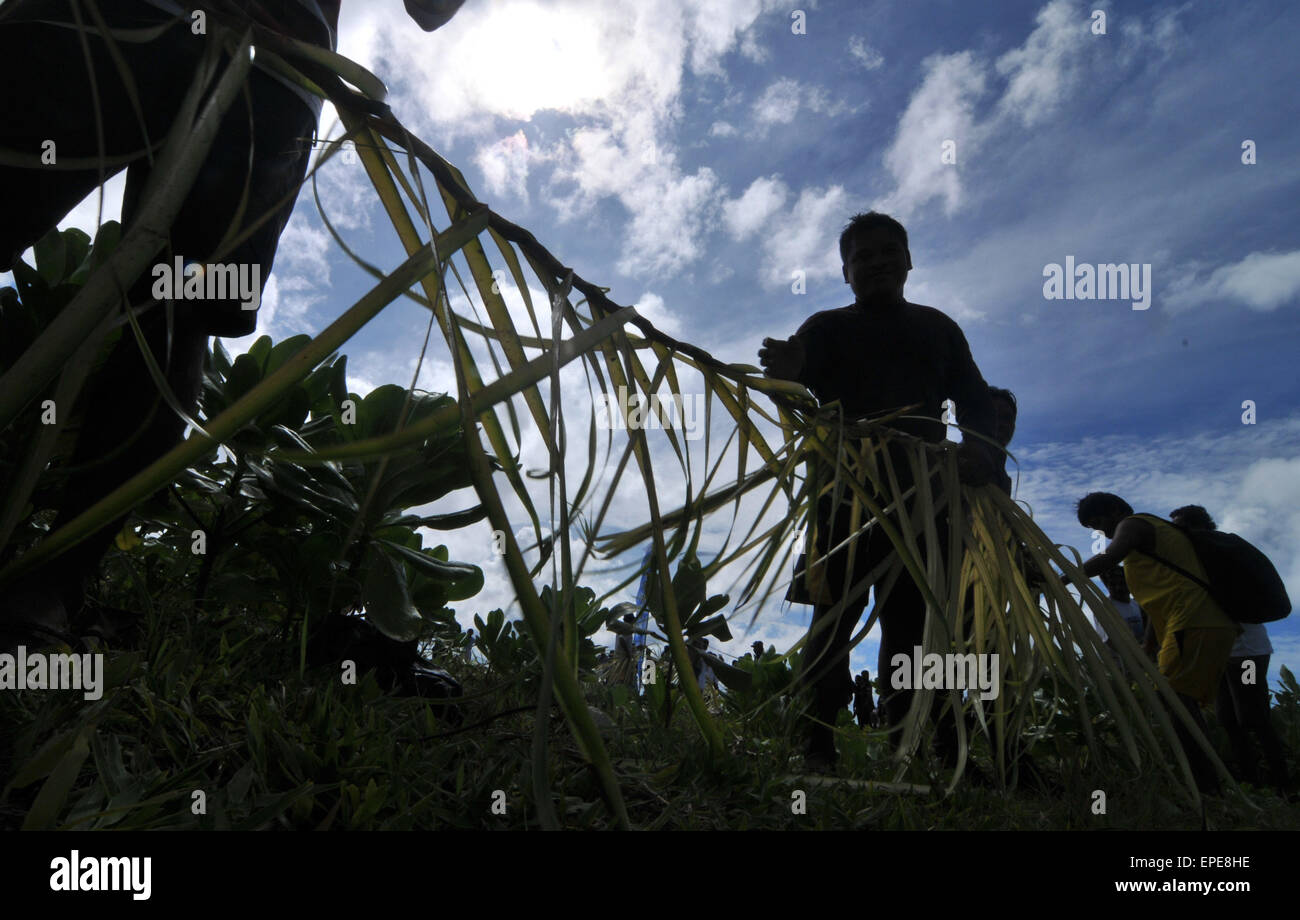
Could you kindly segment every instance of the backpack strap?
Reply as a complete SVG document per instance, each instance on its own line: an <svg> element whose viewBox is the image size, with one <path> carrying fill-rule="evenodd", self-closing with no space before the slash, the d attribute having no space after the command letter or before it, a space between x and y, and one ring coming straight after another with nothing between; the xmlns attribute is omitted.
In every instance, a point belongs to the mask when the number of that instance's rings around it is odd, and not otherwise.
<svg viewBox="0 0 1300 920"><path fill-rule="evenodd" d="M1191 573L1182 567L1166 559L1153 551L1133 550L1153 559L1162 565L1172 570L1198 585L1213 596L1213 592L1209 584ZM1155 518L1163 523L1168 523L1172 526L1178 526L1159 518ZM1145 517L1156 517L1152 515L1134 515Z"/></svg>

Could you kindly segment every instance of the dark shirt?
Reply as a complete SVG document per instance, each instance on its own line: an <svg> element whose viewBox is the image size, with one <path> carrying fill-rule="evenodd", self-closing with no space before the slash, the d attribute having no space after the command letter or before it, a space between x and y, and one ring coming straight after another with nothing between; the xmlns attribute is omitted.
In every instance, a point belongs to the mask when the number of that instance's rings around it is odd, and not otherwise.
<svg viewBox="0 0 1300 920"><path fill-rule="evenodd" d="M799 378L823 404L839 400L847 418L874 415L917 403L921 406L907 414L929 416L932 420L906 418L893 421L890 426L937 444L945 439L946 426L941 420L943 399L953 398L962 426L992 437L996 412L985 381L973 360L964 335L954 321L934 307L901 303L863 308L856 304L813 314L795 333L805 347L805 366Z"/></svg>

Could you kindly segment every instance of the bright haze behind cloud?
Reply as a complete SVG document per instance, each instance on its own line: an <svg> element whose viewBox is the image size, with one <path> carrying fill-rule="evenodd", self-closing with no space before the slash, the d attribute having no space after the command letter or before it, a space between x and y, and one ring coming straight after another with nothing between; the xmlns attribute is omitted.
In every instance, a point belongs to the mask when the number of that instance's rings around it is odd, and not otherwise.
<svg viewBox="0 0 1300 920"><path fill-rule="evenodd" d="M811 313L848 304L835 241L851 213L876 208L907 225L913 264L906 297L944 311L960 323L986 380L1018 394L1018 495L1052 539L1091 554L1091 536L1073 518L1074 501L1093 489L1120 493L1137 509L1161 514L1193 502L1265 550L1300 599L1300 411L1294 366L1300 330L1300 157L1300 104L1292 59L1300 9L1287 2L1087 4L1065 0L943 5L824 0L792 10L769 0L470 0L449 24L429 35L408 20L398 0L344 3L339 49L385 78L397 117L462 171L480 199L537 236L557 257L665 330L727 361L753 364L763 336L788 337ZM332 242L306 192L283 238L259 317L259 336L317 332L372 284ZM356 391L411 379L428 315L413 304L395 304L349 344L349 382ZM321 202L349 243L383 266L397 265L402 252L358 165L322 169ZM1150 306L1134 310L1135 299L1047 299L1044 270L1067 261L1151 266ZM487 571L487 588L458 611L463 621L514 599L484 531L430 535ZM725 650L739 655L755 637L787 650L808 622L808 608L769 608ZM418 385L455 392L452 366L436 335ZM1300 667L1300 630L1289 620L1271 627L1275 662ZM876 670L874 635L854 652L853 670ZM618 580L595 573L583 582L604 591ZM73 220L94 221L90 203ZM253 337L226 345L244 351Z"/></svg>

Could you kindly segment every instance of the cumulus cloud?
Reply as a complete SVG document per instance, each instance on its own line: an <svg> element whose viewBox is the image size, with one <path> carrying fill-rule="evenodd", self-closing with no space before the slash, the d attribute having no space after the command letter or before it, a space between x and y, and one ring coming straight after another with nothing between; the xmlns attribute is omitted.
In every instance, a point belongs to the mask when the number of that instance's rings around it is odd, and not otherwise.
<svg viewBox="0 0 1300 920"><path fill-rule="evenodd" d="M774 285L790 285L792 271L804 271L807 281L839 277L842 271L837 242L849 206L848 195L840 185L823 189L812 187L803 189L790 213L782 218L779 232L769 235L764 242L764 263L761 269L764 282Z"/></svg>
<svg viewBox="0 0 1300 920"><path fill-rule="evenodd" d="M1199 265L1184 266L1172 286L1166 302L1171 312L1179 312L1205 304L1243 304L1256 311L1271 311L1300 297L1300 250L1278 253L1253 252L1236 262L1219 266L1207 272Z"/></svg>
<svg viewBox="0 0 1300 920"><path fill-rule="evenodd" d="M933 55L922 62L923 77L900 118L895 138L883 160L895 184L881 205L906 217L936 199L950 216L966 202L961 179L962 169L991 137L1011 138L1013 129L1037 128L1061 117L1070 98L1092 78L1114 75L1116 68L1127 69L1141 59L1145 67L1153 67L1173 53L1181 33L1178 17L1186 6L1162 12L1145 21L1136 16L1126 16L1119 31L1119 53L1104 51L1107 37L1090 34L1090 9L1074 0L1052 0L1039 10L1032 30L1021 44L992 59L977 50ZM956 164L942 162L943 142L955 141ZM982 105L991 88L1000 90L990 107ZM990 87L991 71L998 79L997 87Z"/></svg>
<svg viewBox="0 0 1300 920"><path fill-rule="evenodd" d="M985 66L971 51L956 54L931 56L923 62L924 78L901 117L894 142L885 153L885 164L895 182L895 188L882 203L882 209L906 217L933 199L940 199L950 215L963 202L958 166L943 162L944 144L949 141L954 142L957 162L973 155L982 143L984 132L976 122L975 105L985 91L987 79Z"/></svg>
<svg viewBox="0 0 1300 920"><path fill-rule="evenodd" d="M738 240L746 238L768 224L773 215L783 207L787 199L788 189L779 176L757 178L738 199L724 202L722 209L725 222L732 237Z"/></svg>
<svg viewBox="0 0 1300 920"><path fill-rule="evenodd" d="M851 108L844 100L833 99L822 87L811 86L790 78L781 78L769 85L752 106L753 134L761 136L774 126L792 124L802 109L833 117L841 115Z"/></svg>
<svg viewBox="0 0 1300 920"><path fill-rule="evenodd" d="M852 36L849 40L849 52L866 70L875 70L882 66L885 60L882 53L870 45L860 36Z"/></svg>
<svg viewBox="0 0 1300 920"><path fill-rule="evenodd" d="M492 144L479 148L474 157L475 162L484 174L487 191L496 196L510 194L526 203L528 199L527 181L531 158L536 155L530 151L527 136L520 130L514 134L501 139Z"/></svg>
<svg viewBox="0 0 1300 920"><path fill-rule="evenodd" d="M799 81L787 78L782 78L769 85L753 106L753 118L759 125L786 124L792 122L799 109L803 89Z"/></svg>
<svg viewBox="0 0 1300 920"><path fill-rule="evenodd" d="M633 275L679 270L698 258L720 194L716 177L708 168L687 172L677 164L675 135L684 73L721 75L721 58L735 48L760 57L758 46L746 43L759 16L780 6L775 0L728 0L703 6L683 0L580 0L562 5L530 0L504 0L490 4L468 4L450 24L429 36L409 27L393 3L374 3L347 24L339 48L361 60L384 60L392 81L405 91L394 96L395 111L416 130L450 140L460 135L499 136L499 121L527 121L540 111L552 111L572 117L576 127L546 153L557 162L544 196L563 221L586 216L599 200L614 198L631 214L618 270ZM518 191L525 176L520 151L485 144L478 161L492 188ZM816 103L830 109L833 104L820 97Z"/></svg>
<svg viewBox="0 0 1300 920"><path fill-rule="evenodd" d="M678 337L682 332L682 326L679 318L666 304L662 297L651 292L646 292L635 305L638 314L651 322L656 328L673 337Z"/></svg>
<svg viewBox="0 0 1300 920"><path fill-rule="evenodd" d="M328 286L330 282L330 264L328 256L332 242L328 232L303 210L299 208L290 220L280 238L280 244L276 255L275 272L283 275L288 274L300 275L312 281Z"/></svg>
<svg viewBox="0 0 1300 920"><path fill-rule="evenodd" d="M1002 55L996 63L997 72L1008 79L1000 104L1003 111L1018 118L1028 127L1039 123L1053 112L1076 82L1082 70L1083 58L1094 39L1089 30L1089 20L1078 6L1068 0L1055 0L1041 9L1036 18L1037 26L1022 45Z"/></svg>

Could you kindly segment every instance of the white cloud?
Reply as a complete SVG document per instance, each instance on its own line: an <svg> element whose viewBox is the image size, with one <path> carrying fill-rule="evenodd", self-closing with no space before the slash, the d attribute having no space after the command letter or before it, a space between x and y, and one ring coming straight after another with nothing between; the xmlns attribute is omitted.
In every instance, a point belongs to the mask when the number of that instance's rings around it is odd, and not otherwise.
<svg viewBox="0 0 1300 920"><path fill-rule="evenodd" d="M778 232L768 235L764 242L764 260L760 270L764 282L772 286L790 285L793 270L803 271L807 281L840 277L842 268L837 241L848 210L848 196L841 186L836 185L825 189L805 188Z"/></svg>
<svg viewBox="0 0 1300 920"><path fill-rule="evenodd" d="M752 133L760 136L776 125L783 125L793 123L802 108L806 108L814 112L832 117L838 116L850 110L850 106L842 100L834 99L821 87L807 85L791 78L781 78L770 84L752 106L754 126Z"/></svg>
<svg viewBox="0 0 1300 920"><path fill-rule="evenodd" d="M760 125L785 124L792 122L799 109L802 92L802 86L796 79L782 78L769 85L753 106L753 117Z"/></svg>
<svg viewBox="0 0 1300 920"><path fill-rule="evenodd" d="M662 297L651 292L646 292L635 305L637 313L649 321L659 330L675 338L680 336L682 329L680 320L666 304Z"/></svg>
<svg viewBox="0 0 1300 920"><path fill-rule="evenodd" d="M330 262L328 257L333 242L328 233L303 211L299 210L294 214L281 235L274 268L276 273L301 275L316 283L330 285Z"/></svg>
<svg viewBox="0 0 1300 920"><path fill-rule="evenodd" d="M884 198L880 207L907 216L937 198L950 216L966 202L961 181L963 165L969 163L991 137L1012 145L1020 142L1012 127L1040 127L1060 115L1073 93L1087 91L1089 79L1105 80L1139 60L1148 68L1165 61L1177 47L1181 33L1177 18L1188 5L1154 16L1149 23L1129 15L1118 28L1120 49L1107 47L1108 37L1090 33L1089 10L1074 0L1052 0L1038 11L1035 27L1021 44L992 61L977 51L932 55L923 62L924 76L900 119L894 142L884 156L896 187ZM987 91L990 64L1005 83L993 107L985 114L976 110ZM956 143L956 164L941 161L942 143L948 139Z"/></svg>
<svg viewBox="0 0 1300 920"><path fill-rule="evenodd" d="M614 197L624 206L630 217L617 270L632 275L677 271L696 260L703 251L702 237L711 229L719 192L716 174L707 167L688 175L677 167L674 147L655 141L655 123L647 111L631 115L616 130L600 127L578 129L569 137L567 151L554 153L557 163L550 185L566 185L573 190L567 196L553 193L550 202L564 221L587 215L601 198Z"/></svg>
<svg viewBox="0 0 1300 920"><path fill-rule="evenodd" d="M997 73L1010 78L1000 103L1002 111L1017 117L1027 126L1034 126L1052 113L1077 81L1082 70L1082 56L1099 37L1090 34L1088 17L1070 0L1054 0L1040 10L1036 18L1037 26L1021 46L1002 55L996 63Z"/></svg>
<svg viewBox="0 0 1300 920"><path fill-rule="evenodd" d="M508 193L526 203L528 199L527 180L529 172L530 160L535 155L530 151L526 135L521 130L490 145L479 148L474 157L475 162L484 173L487 190L492 195L500 196Z"/></svg>
<svg viewBox="0 0 1300 920"><path fill-rule="evenodd" d="M377 206L375 192L355 150L343 149L314 174L321 206L332 224L340 231L369 229L371 210ZM322 137L338 137L344 132L332 121L333 107L326 104L320 124L331 126L322 130ZM316 215L316 204L312 196L311 183L309 178L298 198L303 210Z"/></svg>
<svg viewBox="0 0 1300 920"><path fill-rule="evenodd" d="M709 135L715 137L729 137L735 135L737 132L735 127L729 123L724 121L716 121L710 126Z"/></svg>
<svg viewBox="0 0 1300 920"><path fill-rule="evenodd" d="M861 36L852 36L849 40L849 50L852 56L867 70L875 70L882 66L884 62L883 54L875 48L867 44Z"/></svg>
<svg viewBox="0 0 1300 920"><path fill-rule="evenodd" d="M1300 293L1300 250L1278 253L1255 252L1234 263L1219 266L1206 275L1197 264L1183 266L1167 297L1167 304L1171 312L1180 312L1203 304L1242 303L1256 311L1270 311L1296 300Z"/></svg>
<svg viewBox="0 0 1300 920"><path fill-rule="evenodd" d="M982 143L983 131L976 125L975 104L985 91L986 77L984 64L970 51L949 55L933 55L923 62L925 76L900 119L897 136L885 155L885 163L896 183L894 191L886 197L880 209L906 217L931 200L942 199L946 213L951 214L962 202L962 193L957 166L942 162L945 141L955 141L957 163L972 156Z"/></svg>
<svg viewBox="0 0 1300 920"><path fill-rule="evenodd" d="M754 180L740 198L725 202L722 207L723 217L733 238L738 240L746 238L761 229L786 202L788 191L785 183L776 175Z"/></svg>
<svg viewBox="0 0 1300 920"><path fill-rule="evenodd" d="M677 271L700 256L703 250L701 238L709 228L716 205L717 178L711 169L702 168L693 175L677 177L658 176L660 181L633 190L621 196L633 214L623 255L618 264L618 271L631 275Z"/></svg>
<svg viewBox="0 0 1300 920"><path fill-rule="evenodd" d="M339 48L363 62L383 60L385 73L405 91L392 100L397 114L418 132L447 141L463 134L500 137L500 119L525 122L543 110L573 117L577 127L545 153L557 163L544 195L563 221L587 215L599 200L615 197L630 214L619 270L631 274L677 271L698 258L720 193L714 172L703 168L687 175L676 162L674 129L680 114L680 95L685 71L722 76L721 57L745 43L761 13L779 7L775 0L729 0L704 6L684 0L577 0L563 5L532 0L505 0L466 5L448 25L429 36L412 28L392 3L375 3L345 20ZM493 192L520 191L525 175L519 150L490 149L478 157ZM814 93L809 102L831 111L835 104ZM751 43L749 57L761 56L761 49Z"/></svg>

